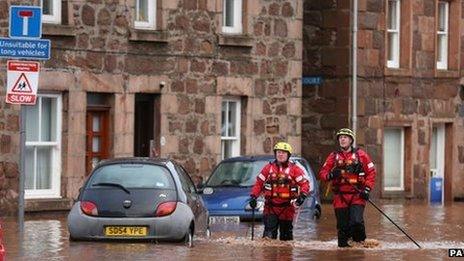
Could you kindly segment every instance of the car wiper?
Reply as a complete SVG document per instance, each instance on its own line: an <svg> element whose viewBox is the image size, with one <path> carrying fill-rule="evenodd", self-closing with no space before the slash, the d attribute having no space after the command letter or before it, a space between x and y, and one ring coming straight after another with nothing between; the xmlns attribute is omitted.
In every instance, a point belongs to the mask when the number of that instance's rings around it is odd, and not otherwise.
<svg viewBox="0 0 464 261"><path fill-rule="evenodd" d="M130 191L122 185L117 183L102 182L100 183L96 183L91 185L94 186L108 186L121 188L123 190L128 194L130 194Z"/></svg>

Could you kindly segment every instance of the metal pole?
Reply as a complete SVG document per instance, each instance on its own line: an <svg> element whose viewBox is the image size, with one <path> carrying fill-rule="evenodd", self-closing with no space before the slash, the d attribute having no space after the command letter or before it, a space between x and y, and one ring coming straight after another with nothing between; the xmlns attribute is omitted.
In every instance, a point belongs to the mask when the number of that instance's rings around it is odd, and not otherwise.
<svg viewBox="0 0 464 261"><path fill-rule="evenodd" d="M366 200L373 206L384 216L392 223L405 235L420 249L421 249L421 246L408 234L400 227L386 214L370 199ZM359 189L354 185L350 183L349 182L346 178L342 176L343 180L349 184L359 193L361 193L361 190Z"/></svg>
<svg viewBox="0 0 464 261"><path fill-rule="evenodd" d="M25 134L26 124L26 111L24 106L20 104L20 157L19 180L19 190L18 214L19 232L22 237L24 230L24 205L25 175L25 142L26 138Z"/></svg>
<svg viewBox="0 0 464 261"><path fill-rule="evenodd" d="M353 0L353 14L352 37L352 129L356 134L357 130L357 36L358 26L357 22L358 18L358 0ZM353 141L353 146L356 146L356 140Z"/></svg>
<svg viewBox="0 0 464 261"><path fill-rule="evenodd" d="M421 249L421 246L409 235L400 227L387 215L373 202L369 199L368 198L368 202L369 202L382 214L392 223L405 235L420 249Z"/></svg>

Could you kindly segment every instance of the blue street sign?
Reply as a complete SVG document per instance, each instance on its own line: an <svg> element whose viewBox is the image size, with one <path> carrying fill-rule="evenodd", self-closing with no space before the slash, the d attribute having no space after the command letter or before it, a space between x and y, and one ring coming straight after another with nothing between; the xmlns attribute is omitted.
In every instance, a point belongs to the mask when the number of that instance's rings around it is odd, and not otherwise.
<svg viewBox="0 0 464 261"><path fill-rule="evenodd" d="M323 80L321 76L311 76L307 77L302 77L302 85L321 85Z"/></svg>
<svg viewBox="0 0 464 261"><path fill-rule="evenodd" d="M31 6L10 6L10 18L9 25L10 23L9 36L12 38L41 38L42 21L41 23L42 14L41 7Z"/></svg>
<svg viewBox="0 0 464 261"><path fill-rule="evenodd" d="M0 36L0 57L12 58L21 59L31 59L46 60L50 59L50 47L51 45L50 40L42 39L19 39L1 38Z"/></svg>

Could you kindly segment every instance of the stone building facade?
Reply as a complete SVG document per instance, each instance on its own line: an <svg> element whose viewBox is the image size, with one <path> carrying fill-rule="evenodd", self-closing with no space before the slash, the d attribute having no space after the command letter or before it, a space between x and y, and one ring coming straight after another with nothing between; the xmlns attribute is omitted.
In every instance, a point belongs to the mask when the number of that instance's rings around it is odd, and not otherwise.
<svg viewBox="0 0 464 261"><path fill-rule="evenodd" d="M136 25L136 1L104 0L81 1L61 0L61 18L43 26L43 38L52 40L52 58L42 63L39 86L39 104L35 107L28 108L27 147L29 179L26 179L26 210L68 209L94 162L109 157L160 155L178 160L192 175L207 176L224 155L271 153L274 142L288 139L298 154L301 150L301 100L303 0L282 1L274 0L241 1L240 15L231 20L241 30L228 33L224 28L224 0L157 0L152 13L154 19L151 29L142 29ZM6 60L2 58L0 74L1 93L0 133L0 215L14 214L17 208L19 164L19 106L5 104ZM8 33L8 14L10 5L37 5L39 1L8 1L0 1L0 35L6 37Z"/></svg>
<svg viewBox="0 0 464 261"><path fill-rule="evenodd" d="M462 1L412 0L387 0L383 1L359 0L357 48L358 62L358 109L357 144L367 150L376 164L378 175L375 192L375 196L409 198L428 200L430 195L429 186L432 175L444 177L444 199L448 201L464 198L464 91L461 80L463 64ZM352 110L351 95L351 51L352 45L350 1L326 1L304 0L303 57L303 76L323 76L323 84L303 86L302 153L316 166L321 166L327 154L335 148L334 133L339 128L351 125Z"/></svg>

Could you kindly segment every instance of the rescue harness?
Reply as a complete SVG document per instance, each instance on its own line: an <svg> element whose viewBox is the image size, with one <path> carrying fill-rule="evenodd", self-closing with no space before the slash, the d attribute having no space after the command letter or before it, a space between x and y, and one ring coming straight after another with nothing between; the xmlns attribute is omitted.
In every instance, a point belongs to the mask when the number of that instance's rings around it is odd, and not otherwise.
<svg viewBox="0 0 464 261"><path fill-rule="evenodd" d="M264 195L267 200L272 199L278 198L290 201L290 200L295 199L299 196L299 187L296 182L290 175L291 166L287 166L285 169L281 168L276 172L272 166L270 170L270 174L264 184Z"/></svg>
<svg viewBox="0 0 464 261"><path fill-rule="evenodd" d="M361 189L364 184L365 180L365 174L362 167L362 164L359 159L358 148L353 148L353 152L350 158L342 158L340 151L335 152L335 168L342 169L342 174L333 184L333 192L336 194L358 194L358 192L351 187L353 186L347 186L348 190L343 189L339 188L343 185L347 185L350 184L359 189ZM353 169L355 171L349 171Z"/></svg>

